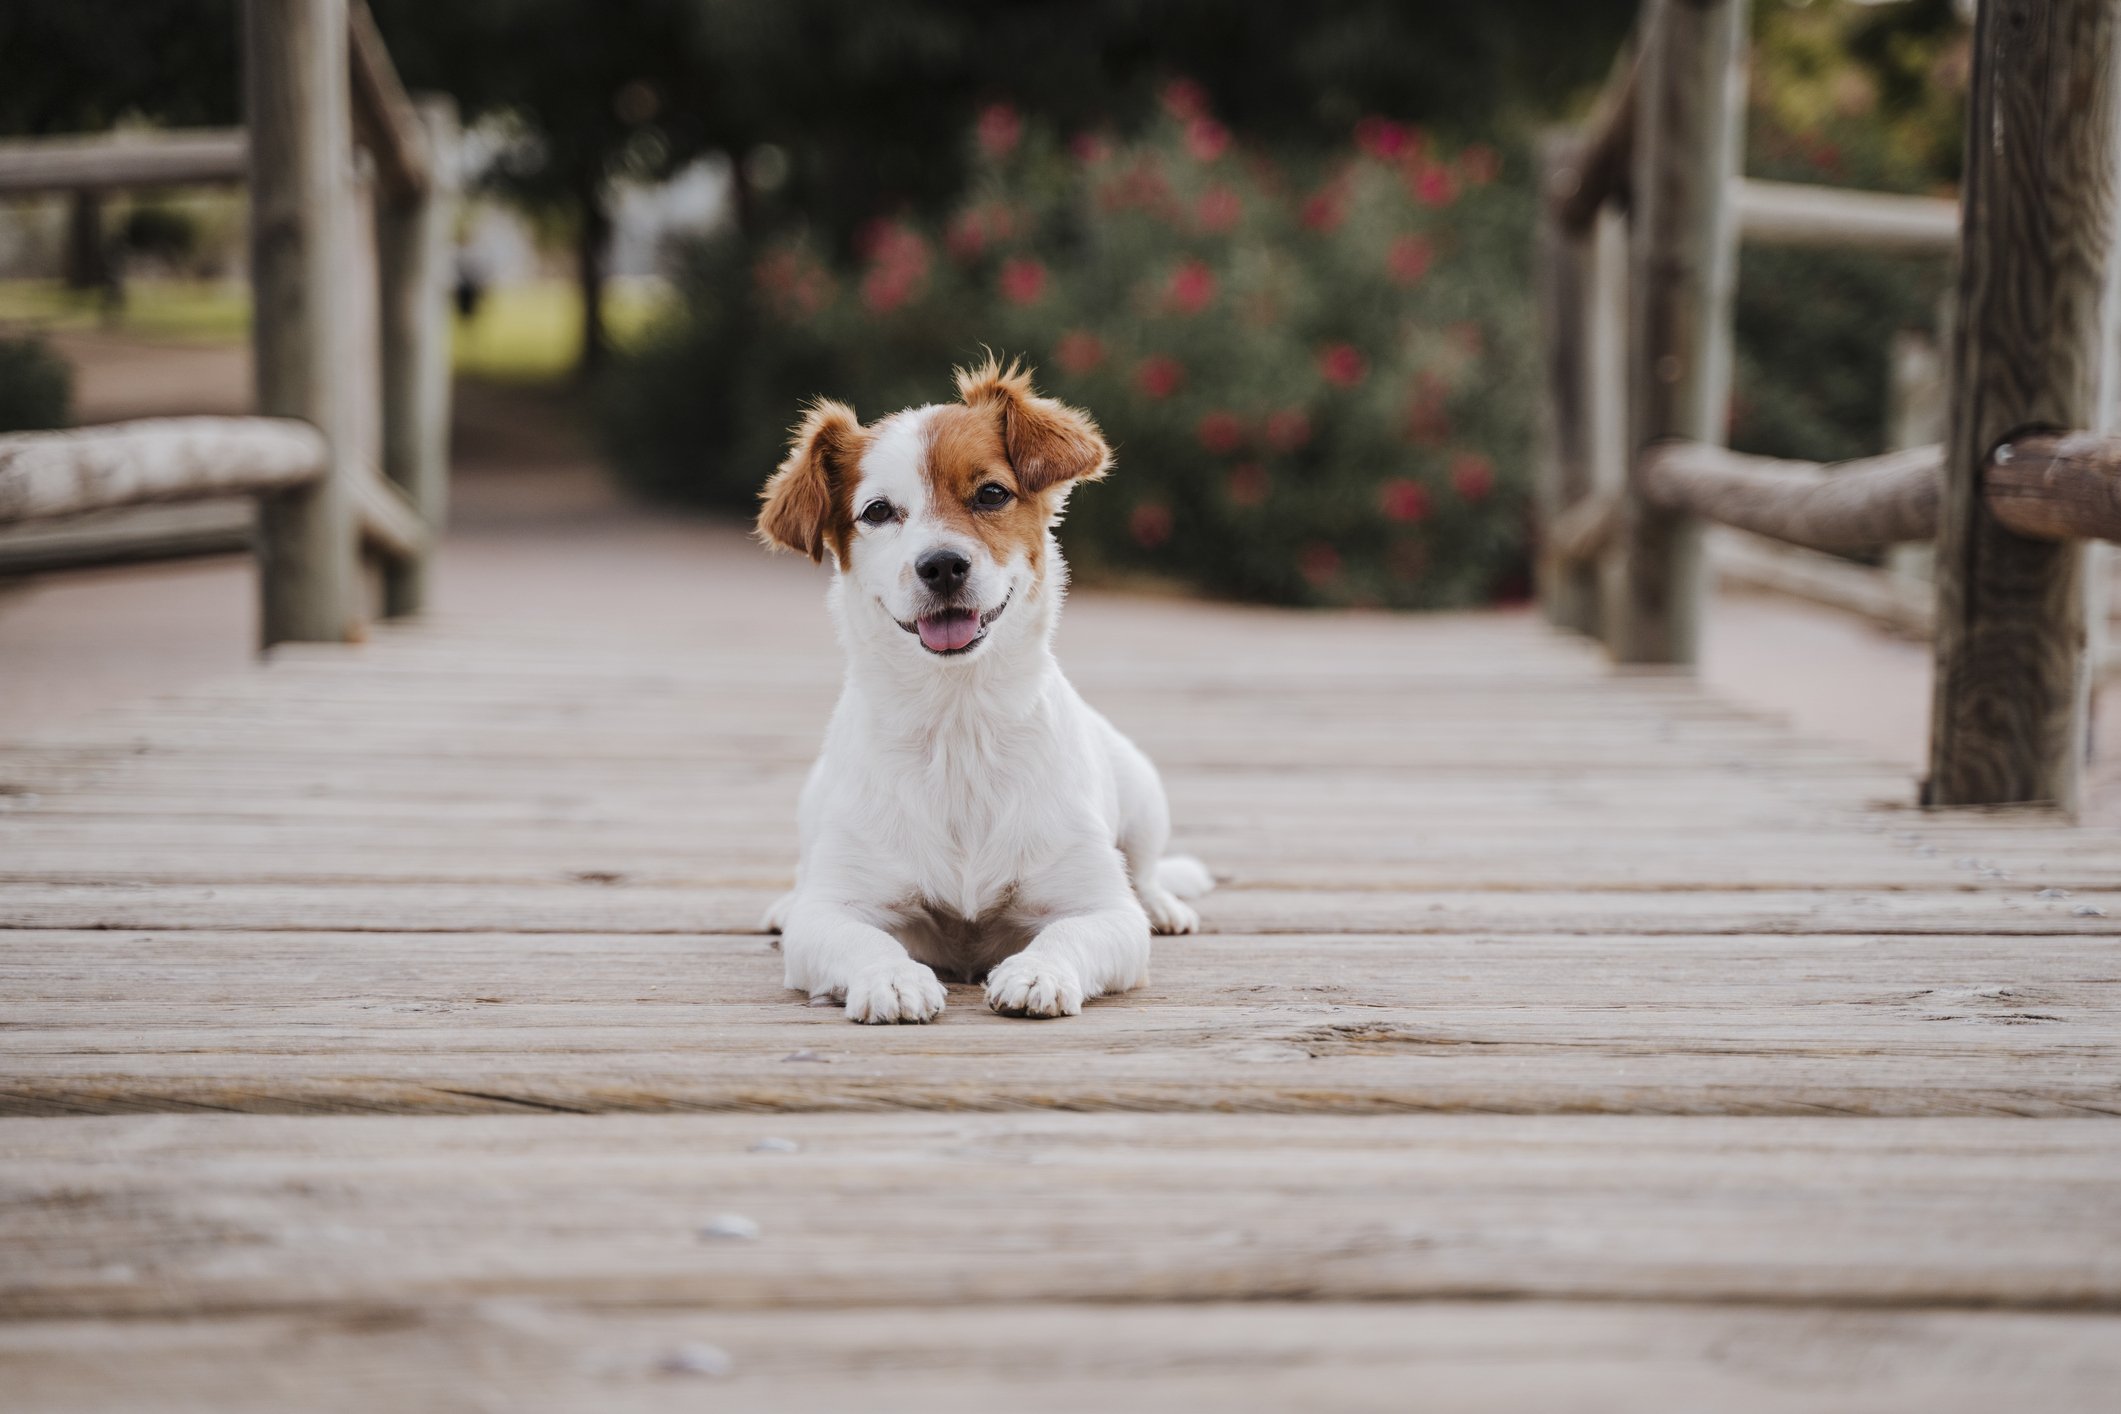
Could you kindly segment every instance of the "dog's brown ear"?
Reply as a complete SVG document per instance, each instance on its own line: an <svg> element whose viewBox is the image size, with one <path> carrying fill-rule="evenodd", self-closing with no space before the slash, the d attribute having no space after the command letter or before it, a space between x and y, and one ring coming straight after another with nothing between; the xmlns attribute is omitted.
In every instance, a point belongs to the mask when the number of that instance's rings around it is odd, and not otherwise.
<svg viewBox="0 0 2121 1414"><path fill-rule="evenodd" d="M957 387L965 405L992 410L999 419L1004 446L1023 493L1034 495L1067 482L1102 479L1111 464L1111 453L1095 421L1086 413L1035 393L1029 372L1017 361L1005 368L991 355L982 366L956 370Z"/></svg>
<svg viewBox="0 0 2121 1414"><path fill-rule="evenodd" d="M786 548L821 562L829 548L837 555L845 548L848 528L841 490L860 455L862 430L851 408L827 399L811 404L803 420L792 430L789 454L763 488L756 534L771 547Z"/></svg>

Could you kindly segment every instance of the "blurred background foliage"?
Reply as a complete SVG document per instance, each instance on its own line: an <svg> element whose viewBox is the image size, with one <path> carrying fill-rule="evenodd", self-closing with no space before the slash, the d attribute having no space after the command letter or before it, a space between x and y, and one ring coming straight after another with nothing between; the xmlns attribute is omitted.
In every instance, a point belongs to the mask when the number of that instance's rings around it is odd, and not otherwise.
<svg viewBox="0 0 2121 1414"><path fill-rule="evenodd" d="M619 465L651 493L695 504L746 507L802 397L830 392L873 413L945 393L948 367L987 345L1034 358L1046 383L1101 415L1121 448L1115 481L1079 498L1064 536L1089 572L1155 576L1240 596L1308 602L1460 603L1512 592L1523 582L1525 476L1537 390L1529 380L1529 146L1540 127L1581 116L1629 36L1636 0L983 0L371 0L407 84L448 91L496 143L486 185L574 250L575 300L511 302L508 318L469 326L478 369L533 372L573 348ZM1952 0L1757 0L1747 171L1760 177L1948 194L1958 174L1967 56L1964 16ZM1824 459L1874 451L1883 440L1888 346L1895 331L1932 327L1949 274L1936 261L1755 249L1741 263L1733 441L1751 450ZM238 121L237 0L15 0L0 9L0 133ZM617 190L669 177L704 155L727 163L731 228L672 255L673 295L652 315L634 291L605 289L603 251ZM145 209L127 217L122 238L173 270L191 257L182 211ZM1323 227L1315 203L1328 196L1345 208Z"/></svg>

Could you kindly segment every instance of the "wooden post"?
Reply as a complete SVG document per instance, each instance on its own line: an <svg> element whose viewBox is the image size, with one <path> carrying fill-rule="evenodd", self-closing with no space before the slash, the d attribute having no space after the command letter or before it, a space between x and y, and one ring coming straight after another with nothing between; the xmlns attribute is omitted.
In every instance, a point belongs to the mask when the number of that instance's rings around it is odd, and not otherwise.
<svg viewBox="0 0 2121 1414"><path fill-rule="evenodd" d="M248 115L255 377L259 412L307 420L322 432L331 448L329 471L313 485L265 497L260 510L261 638L266 647L285 640L345 641L362 634L355 522L349 482L362 468L352 463L346 400L340 393L352 335L344 281L353 230L346 0L247 0L245 15L246 106Z"/></svg>
<svg viewBox="0 0 2121 1414"><path fill-rule="evenodd" d="M1730 302L1735 269L1736 231L1728 193L1738 167L1748 6L1745 0L1652 0L1645 19L1631 189L1630 445L1634 453L1665 437L1722 443L1730 373ZM1630 490L1623 520L1616 620L1608 626L1608 644L1620 662L1688 664L1695 660L1704 583L1699 526L1685 514L1660 510Z"/></svg>
<svg viewBox="0 0 2121 1414"><path fill-rule="evenodd" d="M1590 489L1585 331L1588 310L1589 240L1587 234L1568 231L1555 209L1551 194L1573 174L1583 141L1562 132L1544 135L1539 148L1540 189L1537 281L1547 384L1535 499L1540 520L1539 599L1549 621L1557 627L1595 634L1598 630L1595 567L1584 562L1565 562L1554 555L1550 536L1559 517L1583 498Z"/></svg>
<svg viewBox="0 0 2121 1414"><path fill-rule="evenodd" d="M2085 748L2088 684L2082 544L2036 541L2004 529L1983 502L1981 470L1998 444L2016 432L2096 426L2113 252L2117 159L2117 9L2111 0L1983 0L1976 24L1956 327L1952 347L1952 410L1936 567L1938 613L1928 805L1962 805L2044 801L2075 809Z"/></svg>
<svg viewBox="0 0 2121 1414"><path fill-rule="evenodd" d="M1630 268L1628 215L1609 204L1594 217L1591 235L1590 286L1583 359L1589 379L1587 432L1590 481L1594 495L1607 500L1620 512L1626 505L1631 460L1628 331ZM1609 543L1599 556L1593 572L1600 635L1610 647L1623 614L1625 556L1617 543Z"/></svg>
<svg viewBox="0 0 2121 1414"><path fill-rule="evenodd" d="M455 207L454 162L457 126L455 107L448 98L424 98L418 107L427 142L429 181L420 194L388 200L379 210L378 231L381 289L383 474L405 491L433 536L440 532L447 510L451 371L451 328L449 309ZM427 602L429 551L385 568L384 613L394 616L416 612Z"/></svg>

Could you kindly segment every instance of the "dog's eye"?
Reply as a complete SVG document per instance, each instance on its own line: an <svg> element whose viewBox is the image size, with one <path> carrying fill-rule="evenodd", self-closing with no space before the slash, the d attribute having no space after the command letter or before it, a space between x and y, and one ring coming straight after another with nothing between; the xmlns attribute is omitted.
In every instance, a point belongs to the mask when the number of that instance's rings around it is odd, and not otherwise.
<svg viewBox="0 0 2121 1414"><path fill-rule="evenodd" d="M894 520L897 512L887 500L877 499L867 504L860 513L859 519L865 524L871 526L879 526Z"/></svg>
<svg viewBox="0 0 2121 1414"><path fill-rule="evenodd" d="M992 509L1005 505L1012 499L1012 493L998 482L990 482L982 485L975 494L974 504L982 508Z"/></svg>

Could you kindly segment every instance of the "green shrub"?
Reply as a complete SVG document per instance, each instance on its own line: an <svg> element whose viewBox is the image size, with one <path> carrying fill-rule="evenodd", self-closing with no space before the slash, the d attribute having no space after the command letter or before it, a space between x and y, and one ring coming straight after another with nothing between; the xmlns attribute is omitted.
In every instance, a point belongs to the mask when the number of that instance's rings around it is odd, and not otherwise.
<svg viewBox="0 0 2121 1414"><path fill-rule="evenodd" d="M1235 144L1189 86L1176 84L1155 129L1125 146L1087 137L1065 147L998 106L980 118L974 183L940 229L892 220L870 227L853 262L834 262L799 235L747 249L732 236L693 251L680 315L648 339L608 383L603 422L613 454L636 483L660 496L748 511L804 399L823 394L850 401L865 418L949 396L949 369L991 348L1035 363L1042 390L1091 410L1117 449L1113 481L1075 495L1062 540L1085 574L1148 574L1223 595L1282 602L1438 606L1482 602L1523 584L1528 429L1535 407L1527 341L1529 194L1484 146L1448 152L1417 131L1370 118L1345 151L1279 162Z"/></svg>
<svg viewBox="0 0 2121 1414"><path fill-rule="evenodd" d="M39 430L69 425L72 387L71 369L39 338L0 339L0 432Z"/></svg>

